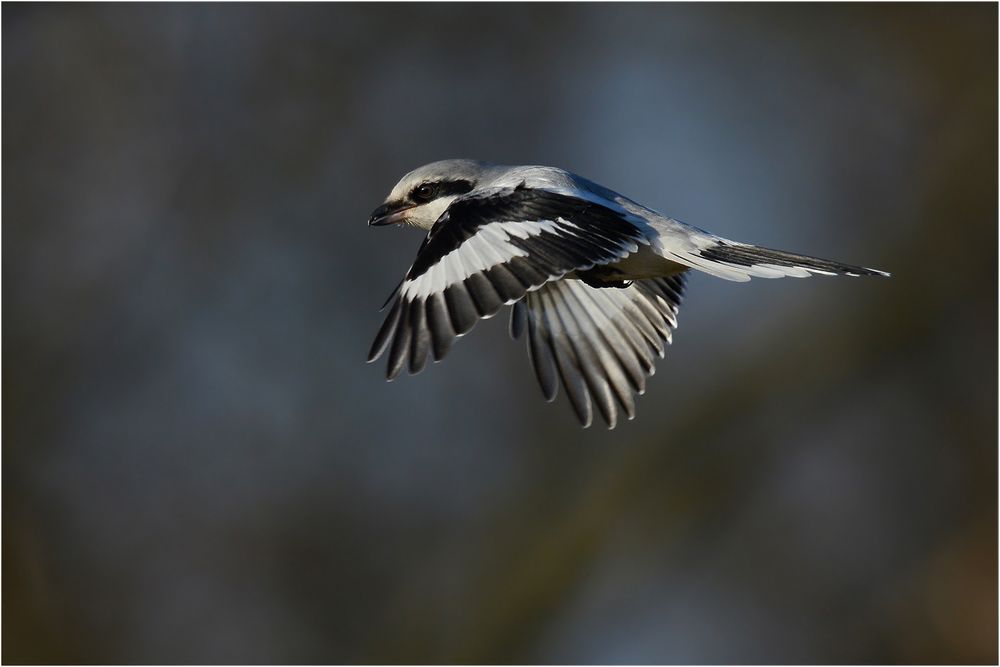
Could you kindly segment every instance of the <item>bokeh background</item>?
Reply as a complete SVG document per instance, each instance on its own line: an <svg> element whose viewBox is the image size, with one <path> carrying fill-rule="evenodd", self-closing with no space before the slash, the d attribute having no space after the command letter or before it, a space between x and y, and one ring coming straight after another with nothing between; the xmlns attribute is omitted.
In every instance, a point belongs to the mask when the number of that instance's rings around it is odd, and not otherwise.
<svg viewBox="0 0 1000 667"><path fill-rule="evenodd" d="M997 5L3 5L3 662L15 662L543 662L938 662L997 662ZM887 269L893 278L733 282L693 275L674 344L638 405L638 418L612 431L579 428L564 398L544 404L521 345L507 340L504 317L481 323L440 365L390 384L363 357L382 316L377 309L411 261L421 237L414 230L368 229L366 218L404 171L448 156L563 166L688 222L732 238Z"/></svg>

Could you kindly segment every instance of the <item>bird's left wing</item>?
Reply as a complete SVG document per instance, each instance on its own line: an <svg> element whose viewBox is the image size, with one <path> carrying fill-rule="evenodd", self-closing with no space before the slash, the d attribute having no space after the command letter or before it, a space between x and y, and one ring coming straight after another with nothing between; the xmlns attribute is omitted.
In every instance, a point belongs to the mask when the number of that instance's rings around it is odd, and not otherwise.
<svg viewBox="0 0 1000 667"><path fill-rule="evenodd" d="M593 419L592 402L611 429L616 426L620 406L629 420L635 415L634 394L644 393L646 378L654 373L656 357L662 358L677 326L677 315L685 285L685 275L634 281L622 288L593 287L578 279L550 282L512 307L510 333L516 340L527 328L529 357L546 400L553 401L561 383L582 425L588 427Z"/></svg>
<svg viewBox="0 0 1000 667"><path fill-rule="evenodd" d="M406 365L413 374L423 369L429 356L437 360L444 358L455 338L468 332L479 319L491 317L504 305L514 303L551 280L558 279L571 272L618 261L649 242L644 234L621 210L564 192L518 186L456 199L435 224L421 246L415 260L398 289L393 304L371 347L368 360L373 361L389 348L387 377L393 380Z"/></svg>

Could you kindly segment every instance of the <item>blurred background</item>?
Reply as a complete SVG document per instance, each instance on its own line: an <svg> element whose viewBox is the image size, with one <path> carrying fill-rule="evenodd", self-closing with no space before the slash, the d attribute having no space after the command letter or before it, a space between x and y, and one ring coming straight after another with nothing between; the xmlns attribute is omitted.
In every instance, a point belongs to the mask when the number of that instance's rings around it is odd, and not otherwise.
<svg viewBox="0 0 1000 667"><path fill-rule="evenodd" d="M3 418L3 661L117 663L617 662L996 663L997 658L997 5L26 5L3 6ZM579 428L565 399L543 403L522 344L507 340L505 316L482 323L440 365L390 384L363 358L382 317L377 309L411 262L421 237L415 230L369 229L365 220L403 173L432 160L455 157L562 166L657 209L727 237L889 270L891 278L729 282L693 275L673 345L638 405L638 418L612 431Z"/></svg>

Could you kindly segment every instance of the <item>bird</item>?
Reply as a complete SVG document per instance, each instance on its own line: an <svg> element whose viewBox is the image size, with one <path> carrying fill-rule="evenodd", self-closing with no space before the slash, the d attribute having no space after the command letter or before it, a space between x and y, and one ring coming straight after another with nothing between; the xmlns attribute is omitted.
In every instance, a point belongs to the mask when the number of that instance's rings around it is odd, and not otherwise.
<svg viewBox="0 0 1000 667"><path fill-rule="evenodd" d="M552 402L562 386L582 427L593 424L595 408L610 430L621 416L635 418L635 397L644 393L646 381L672 339L689 271L699 271L729 281L819 275L890 276L884 271L733 241L664 215L592 181L560 168L541 166L505 166L475 160L453 159L431 162L404 175L368 220L368 226L407 225L427 232L408 271L382 307L390 308L367 354L371 363L388 351L386 378L393 381L405 367L411 375L424 370L428 360L442 361L456 339L469 332L478 320L492 317L510 305L509 333L514 340L526 336L529 360L546 401Z"/></svg>

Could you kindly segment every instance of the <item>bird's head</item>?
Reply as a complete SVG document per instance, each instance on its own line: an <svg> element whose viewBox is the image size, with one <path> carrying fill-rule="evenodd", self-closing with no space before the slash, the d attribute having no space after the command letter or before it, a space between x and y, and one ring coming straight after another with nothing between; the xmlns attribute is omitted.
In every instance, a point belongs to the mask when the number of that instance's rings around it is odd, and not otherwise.
<svg viewBox="0 0 1000 667"><path fill-rule="evenodd" d="M456 197L468 193L478 185L491 165L473 160L444 160L422 166L407 174L397 183L383 204L374 211L369 219L368 225L377 226L396 224L406 224L428 231Z"/></svg>

